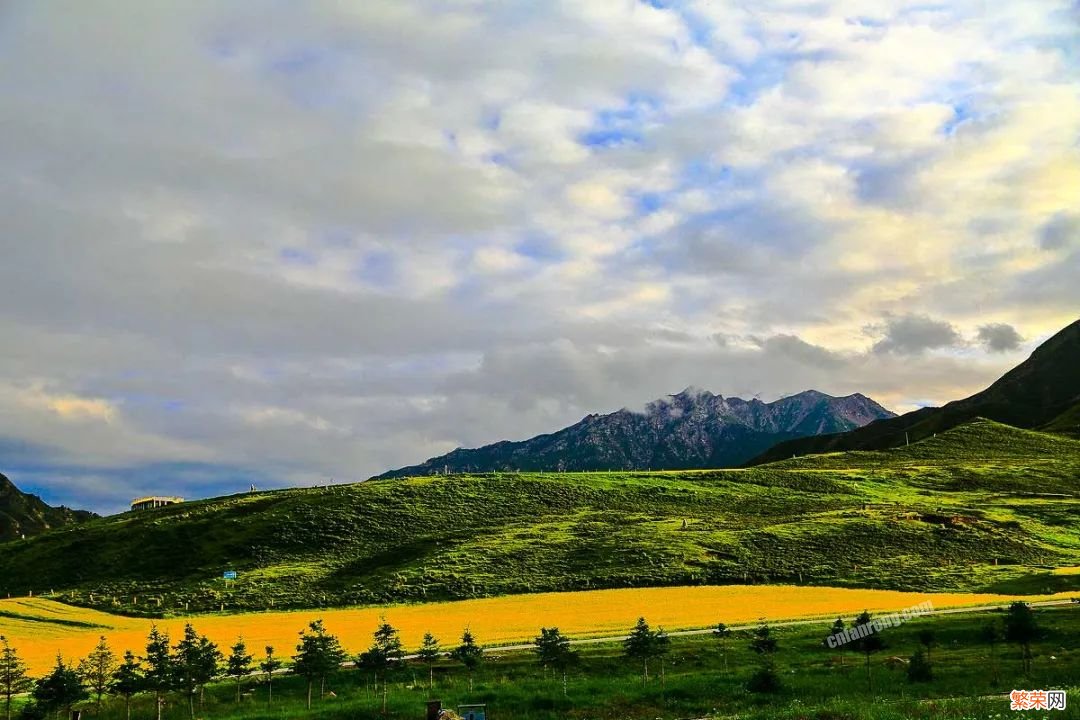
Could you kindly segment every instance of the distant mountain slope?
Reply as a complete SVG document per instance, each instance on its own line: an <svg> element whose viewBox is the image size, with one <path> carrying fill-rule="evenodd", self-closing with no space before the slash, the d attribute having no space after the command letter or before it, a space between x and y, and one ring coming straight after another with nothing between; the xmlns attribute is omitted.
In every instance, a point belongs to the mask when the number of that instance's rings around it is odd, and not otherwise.
<svg viewBox="0 0 1080 720"><path fill-rule="evenodd" d="M441 473L480 472L496 470L567 471L624 469L680 469L728 467L738 465L780 441L803 436L849 430L894 414L860 393L839 398L810 390L769 403L718 396L706 391L690 390L650 403L642 413L624 409L607 415L593 414L560 431L517 442L505 441L475 449L458 449L420 464L386 472L378 477L401 477Z"/></svg>
<svg viewBox="0 0 1080 720"><path fill-rule="evenodd" d="M1065 328L1038 347L1026 361L1007 373L985 390L965 399L951 402L940 408L925 408L840 434L823 435L782 442L752 460L749 464L759 464L807 454L852 450L873 450L901 446L907 441L914 442L978 417L983 417L1022 428L1038 428L1053 421L1080 402L1080 319Z"/></svg>
<svg viewBox="0 0 1080 720"><path fill-rule="evenodd" d="M1080 438L1080 402L1078 402L1062 413L1053 420L1039 429L1047 432L1071 436L1076 438Z"/></svg>
<svg viewBox="0 0 1080 720"><path fill-rule="evenodd" d="M95 517L94 513L73 510L63 507L51 507L35 495L21 492L6 476L0 473L0 542L32 536L48 529L68 525Z"/></svg>

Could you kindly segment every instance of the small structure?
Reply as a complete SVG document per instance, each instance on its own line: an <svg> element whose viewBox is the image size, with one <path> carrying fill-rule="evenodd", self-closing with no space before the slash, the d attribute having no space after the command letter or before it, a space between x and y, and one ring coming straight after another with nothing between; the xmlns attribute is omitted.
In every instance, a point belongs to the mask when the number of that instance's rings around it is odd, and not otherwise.
<svg viewBox="0 0 1080 720"><path fill-rule="evenodd" d="M131 511L137 511L146 510L184 502L184 497L168 496L151 496L134 499L131 503Z"/></svg>
<svg viewBox="0 0 1080 720"><path fill-rule="evenodd" d="M459 705L457 708L458 715L464 720L486 720L486 704L468 704L466 705Z"/></svg>

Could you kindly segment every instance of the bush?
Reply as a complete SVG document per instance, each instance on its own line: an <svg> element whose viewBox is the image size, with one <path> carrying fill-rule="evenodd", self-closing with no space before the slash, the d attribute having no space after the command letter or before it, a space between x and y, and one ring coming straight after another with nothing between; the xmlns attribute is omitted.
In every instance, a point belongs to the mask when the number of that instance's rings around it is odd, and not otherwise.
<svg viewBox="0 0 1080 720"><path fill-rule="evenodd" d="M48 713L46 709L38 703L30 702L23 706L17 716L18 720L45 720Z"/></svg>
<svg viewBox="0 0 1080 720"><path fill-rule="evenodd" d="M923 648L919 647L911 657L907 670L907 675L909 682L913 683L920 682L931 682L933 679L932 667Z"/></svg>
<svg viewBox="0 0 1080 720"><path fill-rule="evenodd" d="M774 694L779 692L782 688L781 681L779 676L771 663L767 663L758 668L750 678L747 683L747 688L750 692Z"/></svg>

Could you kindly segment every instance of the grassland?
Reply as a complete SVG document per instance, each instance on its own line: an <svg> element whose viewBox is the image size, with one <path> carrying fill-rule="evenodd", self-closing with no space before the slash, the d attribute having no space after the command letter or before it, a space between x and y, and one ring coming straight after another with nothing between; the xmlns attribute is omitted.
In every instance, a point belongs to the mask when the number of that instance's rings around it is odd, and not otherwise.
<svg viewBox="0 0 1080 720"><path fill-rule="evenodd" d="M71 603L131 614L168 615L187 612L268 610L464 599L512 594L609 588L733 584L798 584L898 590L1035 594L1080 590L1080 575L1054 574L1054 568L1080 566L1080 441L978 421L893 451L814 456L744 470L435 476L240 495L94 520L78 527L0 545L0 596L46 595ZM239 581L225 583L220 575L228 568L239 572Z"/></svg>
<svg viewBox="0 0 1080 720"><path fill-rule="evenodd" d="M930 600L937 609L1006 603L1014 597L985 594L932 594L835 588L784 586L708 586L696 587L630 589L534 594L451 602L356 608L201 615L154 620L113 614L39 598L0 599L0 633L18 647L35 672L45 672L59 653L68 658L84 657L103 634L118 648L140 651L152 623L178 637L185 623L190 621L222 647L228 647L240 634L256 650L268 644L287 651L294 646L298 632L312 619L319 616L353 653L363 650L382 617L400 630L408 648L417 648L425 631L447 639L456 638L467 626L489 645L503 645L531 640L541 626L556 626L574 638L607 637L624 633L642 615L670 631L708 627L720 619L729 624L746 624L765 618L772 621L857 614L863 610L894 611ZM1030 601L1069 599L1067 595L1024 597Z"/></svg>
<svg viewBox="0 0 1080 720"><path fill-rule="evenodd" d="M643 685L639 665L625 659L617 642L579 646L581 662L570 671L566 698L559 681L539 667L531 651L489 653L476 674L471 692L464 669L448 659L436 664L434 689L428 692L426 667L414 665L392 676L388 694L389 717L422 718L425 700L434 695L448 708L464 703L487 703L489 717L527 720L723 718L733 720L985 720L1011 717L1007 695L1012 688L1067 688L1070 710L1048 714L1024 713L1024 717L1080 718L1080 605L1036 610L1043 637L1035 643L1032 676L1021 676L1019 648L1000 642L993 651L978 636L987 622L1001 623L998 613L922 617L880 634L887 647L870 658L874 690L869 690L861 653L826 650L821 643L830 623L773 628L779 646L774 660L784 688L776 695L755 695L746 691L746 681L760 661L749 648L747 632L737 632L721 646L712 636L673 637L662 680L655 675ZM330 679L328 686L335 694L304 710L302 678L280 677L274 680L274 704L268 707L265 681L253 678L245 682L243 700L236 705L233 682L210 687L198 717L210 720L243 720L297 718L356 720L379 717L380 694L373 690L371 676L348 668ZM903 664L918 646L917 633L931 629L937 641L932 650L934 681L910 685ZM90 701L84 704L87 720L123 720L123 703L113 700L98 711ZM182 698L172 697L164 720L185 720L188 708ZM133 717L153 717L153 698L145 695L135 697Z"/></svg>

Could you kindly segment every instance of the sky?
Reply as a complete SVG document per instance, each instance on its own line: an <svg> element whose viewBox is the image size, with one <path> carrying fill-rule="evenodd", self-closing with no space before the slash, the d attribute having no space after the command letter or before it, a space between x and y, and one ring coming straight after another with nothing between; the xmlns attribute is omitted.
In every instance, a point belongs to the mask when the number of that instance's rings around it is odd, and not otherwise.
<svg viewBox="0 0 1080 720"><path fill-rule="evenodd" d="M636 407L689 386L766 401L811 388L839 396L860 391L898 412L962 397L983 388L1080 313L1080 9L1075 1L729 0L466 0L236 1L3 0L0 14L0 472L51 502L113 513L144 492L197 497L268 487L352 481L452 450L552 431L592 413Z"/></svg>

